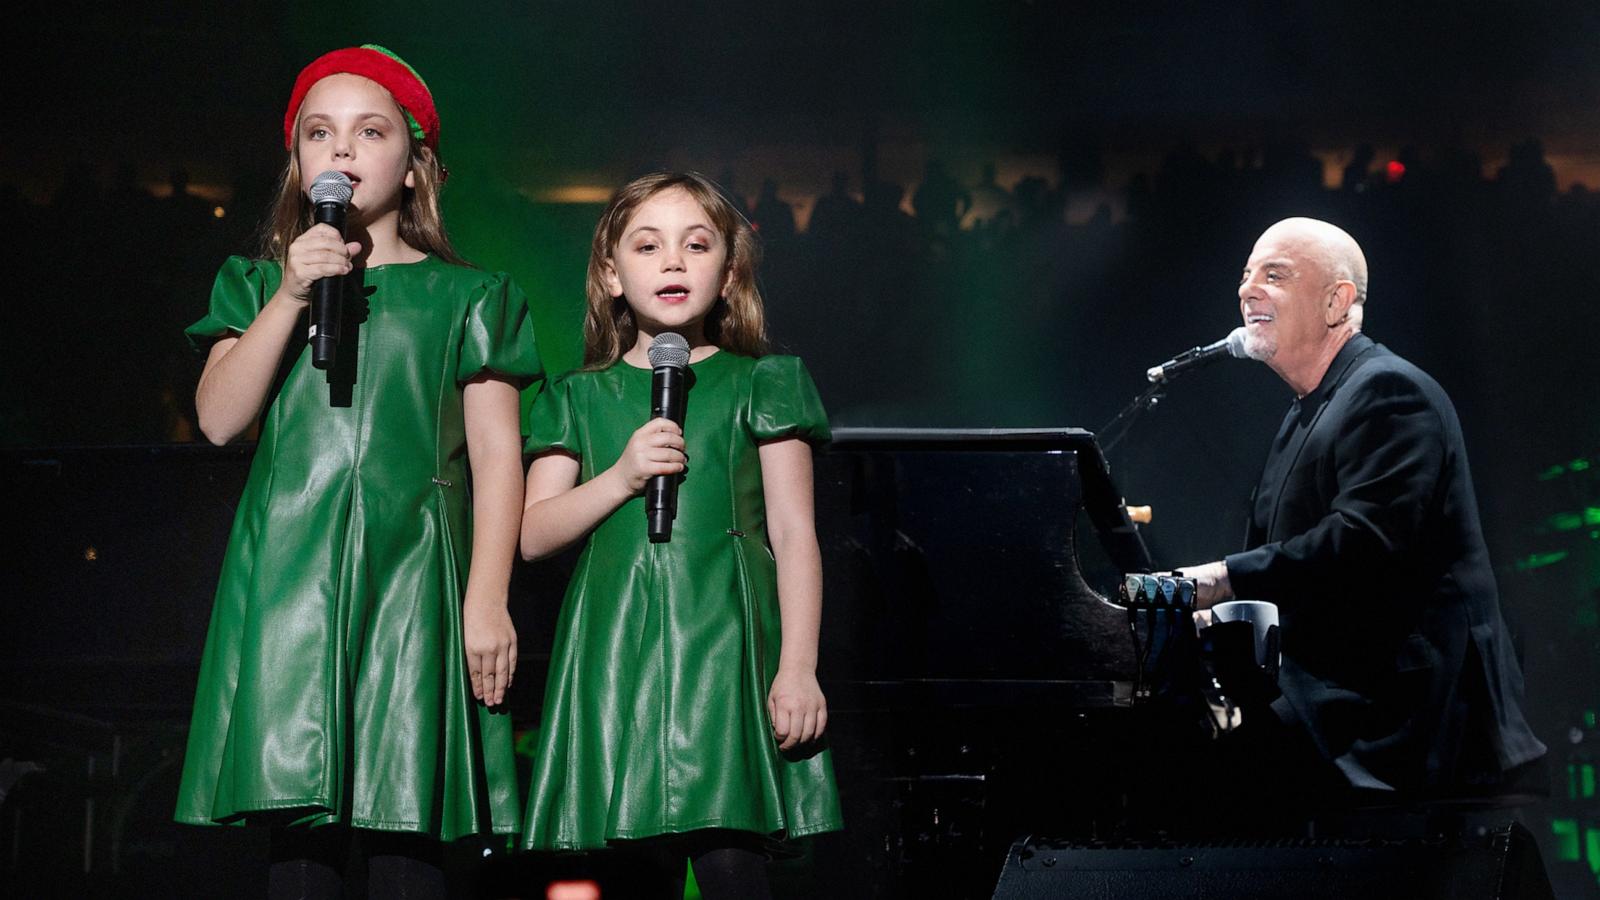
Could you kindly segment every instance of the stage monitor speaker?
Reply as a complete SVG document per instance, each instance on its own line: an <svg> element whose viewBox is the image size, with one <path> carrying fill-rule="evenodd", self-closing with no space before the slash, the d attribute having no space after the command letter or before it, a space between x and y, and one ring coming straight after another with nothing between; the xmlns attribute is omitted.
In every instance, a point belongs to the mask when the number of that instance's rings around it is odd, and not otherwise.
<svg viewBox="0 0 1600 900"><path fill-rule="evenodd" d="M1543 900L1552 896L1531 835L1518 825L1468 840L1294 840L1185 845L1167 844L1073 844L1029 837L1012 844L994 894L994 900L1277 900L1434 900Z"/></svg>

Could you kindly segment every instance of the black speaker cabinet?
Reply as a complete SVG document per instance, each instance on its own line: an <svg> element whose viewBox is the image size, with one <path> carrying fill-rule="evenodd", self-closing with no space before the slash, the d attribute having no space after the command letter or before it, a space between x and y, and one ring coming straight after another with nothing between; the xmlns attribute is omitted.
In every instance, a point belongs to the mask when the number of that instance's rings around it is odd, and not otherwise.
<svg viewBox="0 0 1600 900"><path fill-rule="evenodd" d="M1028 837L1012 844L993 897L999 900L1268 900L1544 900L1552 895L1530 833L1517 825L1466 840L1290 840L1197 845L1075 844Z"/></svg>

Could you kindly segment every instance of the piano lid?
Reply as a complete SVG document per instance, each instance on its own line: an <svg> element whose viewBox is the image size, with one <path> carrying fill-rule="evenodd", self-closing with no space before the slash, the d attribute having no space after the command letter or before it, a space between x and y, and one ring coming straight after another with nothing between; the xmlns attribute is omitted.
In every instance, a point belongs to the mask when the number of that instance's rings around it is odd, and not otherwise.
<svg viewBox="0 0 1600 900"><path fill-rule="evenodd" d="M1081 509L1109 554L1123 572L1148 567L1148 555L1124 510L1092 433L1082 429L843 429L817 463L817 525L824 558L825 602L821 668L830 680L861 682L948 680L1124 683L1133 678L1135 666L1125 611L1085 583L1075 541Z"/></svg>
<svg viewBox="0 0 1600 900"><path fill-rule="evenodd" d="M1097 538L1108 557L1121 572L1147 572L1154 569L1150 554L1135 523L1129 518L1123 497L1112 480L1110 467L1092 431L1074 427L1006 428L844 428L835 429L829 449L843 451L906 450L926 451L955 450L994 452L1056 452L1069 450L1078 454L1082 506L1095 528Z"/></svg>

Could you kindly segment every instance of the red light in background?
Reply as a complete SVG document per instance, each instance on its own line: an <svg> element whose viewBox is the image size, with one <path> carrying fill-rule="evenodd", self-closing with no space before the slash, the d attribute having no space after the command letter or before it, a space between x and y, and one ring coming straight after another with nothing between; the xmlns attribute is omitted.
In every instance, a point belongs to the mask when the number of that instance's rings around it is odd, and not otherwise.
<svg viewBox="0 0 1600 900"><path fill-rule="evenodd" d="M1385 175L1387 183L1394 184L1400 182L1404 177L1406 169L1405 165L1397 160L1394 160L1387 163L1385 167Z"/></svg>
<svg viewBox="0 0 1600 900"><path fill-rule="evenodd" d="M600 900L601 892L597 883L589 879L579 881L558 881L548 884L546 892L546 900Z"/></svg>

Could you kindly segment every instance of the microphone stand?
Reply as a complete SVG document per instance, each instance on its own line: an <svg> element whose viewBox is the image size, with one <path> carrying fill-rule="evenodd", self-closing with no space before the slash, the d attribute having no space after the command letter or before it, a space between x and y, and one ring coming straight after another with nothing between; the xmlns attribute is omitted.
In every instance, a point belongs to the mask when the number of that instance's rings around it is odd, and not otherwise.
<svg viewBox="0 0 1600 900"><path fill-rule="evenodd" d="M1170 382L1164 379L1151 384L1119 412L1116 416L1100 429L1098 433L1103 453L1108 453L1127 435L1138 415L1148 409L1158 404ZM1120 430L1112 431L1120 426Z"/></svg>

